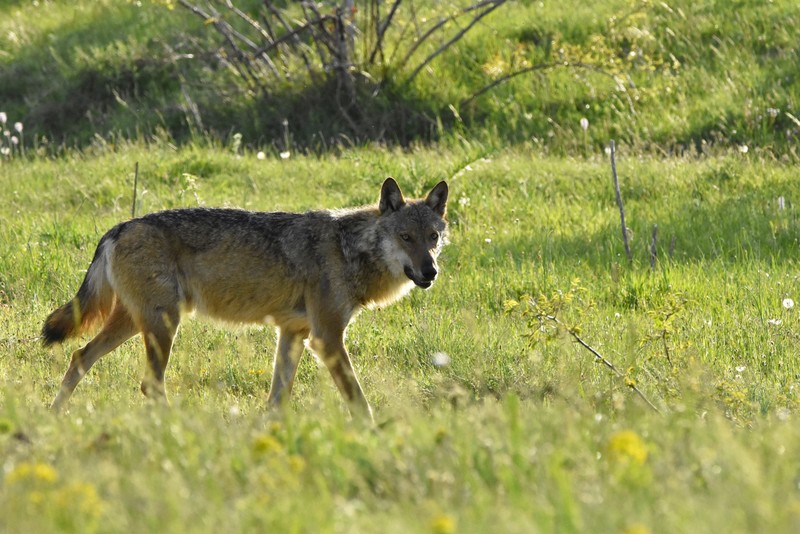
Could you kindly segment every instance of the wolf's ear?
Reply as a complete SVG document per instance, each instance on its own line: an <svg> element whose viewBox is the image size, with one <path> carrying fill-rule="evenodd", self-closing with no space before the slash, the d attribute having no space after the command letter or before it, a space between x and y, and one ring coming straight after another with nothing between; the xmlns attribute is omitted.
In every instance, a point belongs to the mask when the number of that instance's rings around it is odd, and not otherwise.
<svg viewBox="0 0 800 534"><path fill-rule="evenodd" d="M448 186L445 181L441 181L432 189L425 200L426 205L430 207L436 213L443 217L446 212L446 206L448 194Z"/></svg>
<svg viewBox="0 0 800 534"><path fill-rule="evenodd" d="M388 177L384 182L381 189L381 195L379 203L379 210L382 215L388 211L398 211L405 203L403 195L396 181L392 177Z"/></svg>

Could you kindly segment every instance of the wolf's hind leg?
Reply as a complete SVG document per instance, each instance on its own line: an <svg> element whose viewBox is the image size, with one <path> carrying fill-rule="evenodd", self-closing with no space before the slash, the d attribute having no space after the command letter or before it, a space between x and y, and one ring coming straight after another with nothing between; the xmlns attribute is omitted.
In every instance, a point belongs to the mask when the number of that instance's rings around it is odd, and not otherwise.
<svg viewBox="0 0 800 534"><path fill-rule="evenodd" d="M167 398L165 384L165 374L173 342L180 320L179 310L176 306L169 309L158 307L148 316L143 319L142 334L146 351L146 369L145 376L141 384L141 390L148 397L162 400L166 402Z"/></svg>
<svg viewBox="0 0 800 534"><path fill-rule="evenodd" d="M271 407L277 407L285 403L290 395L297 370L304 348L304 341L310 332L304 331L290 330L286 328L280 328L279 331L272 380L267 404Z"/></svg>
<svg viewBox="0 0 800 534"><path fill-rule="evenodd" d="M136 334L137 330L128 312L118 300L102 329L87 345L73 353L69 367L63 379L58 393L50 408L56 410L60 409L69 398L80 381L93 365L103 356L117 347Z"/></svg>

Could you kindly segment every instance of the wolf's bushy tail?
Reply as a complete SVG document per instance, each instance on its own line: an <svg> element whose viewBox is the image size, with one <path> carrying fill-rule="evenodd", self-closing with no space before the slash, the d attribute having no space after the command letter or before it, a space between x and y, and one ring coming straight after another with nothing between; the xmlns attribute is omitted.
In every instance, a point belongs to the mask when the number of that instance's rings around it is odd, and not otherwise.
<svg viewBox="0 0 800 534"><path fill-rule="evenodd" d="M100 242L84 279L76 295L73 299L52 312L47 318L42 328L41 336L44 346L49 346L80 334L106 318L110 313L114 300L114 293L106 276L108 256L105 252L106 247L112 242L107 234Z"/></svg>

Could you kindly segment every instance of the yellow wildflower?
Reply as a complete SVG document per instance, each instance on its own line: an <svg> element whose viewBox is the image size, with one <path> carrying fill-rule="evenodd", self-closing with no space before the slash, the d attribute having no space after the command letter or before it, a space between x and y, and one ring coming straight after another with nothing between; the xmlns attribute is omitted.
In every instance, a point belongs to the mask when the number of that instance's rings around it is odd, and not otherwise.
<svg viewBox="0 0 800 534"><path fill-rule="evenodd" d="M431 531L437 534L451 534L456 532L456 524L455 520L452 516L445 514L435 516L431 522Z"/></svg>
<svg viewBox="0 0 800 534"><path fill-rule="evenodd" d="M33 464L29 463L21 463L14 468L6 477L6 484L13 484L27 480L38 481L48 483L52 483L56 481L58 477L56 470L51 465L40 463Z"/></svg>
<svg viewBox="0 0 800 534"><path fill-rule="evenodd" d="M639 435L632 431L627 430L618 432L611 436L606 447L609 458L613 461L642 465L647 459L648 453L646 445Z"/></svg>
<svg viewBox="0 0 800 534"><path fill-rule="evenodd" d="M262 435L255 438L253 445L253 451L257 454L269 454L281 452L284 448L277 439L271 435Z"/></svg>

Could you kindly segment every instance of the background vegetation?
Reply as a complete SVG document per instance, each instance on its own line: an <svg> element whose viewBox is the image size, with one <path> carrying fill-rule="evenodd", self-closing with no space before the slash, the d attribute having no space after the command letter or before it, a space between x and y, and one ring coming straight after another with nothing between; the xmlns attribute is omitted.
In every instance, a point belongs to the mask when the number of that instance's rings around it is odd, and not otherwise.
<svg viewBox="0 0 800 534"><path fill-rule="evenodd" d="M598 150L612 137L644 149L668 152L705 151L709 145L749 144L751 149L795 155L798 122L797 43L798 8L792 1L668 2L609 0L588 5L581 2L508 2L477 23L464 38L428 64L423 73L405 85L411 69L456 32L452 24L420 46L406 64L401 60L429 25L471 3L455 2L402 4L391 28L405 29L413 11L417 25L399 36L387 31L385 64L354 64L362 79L387 80L381 87L371 87L376 96L359 100L364 118L373 118L373 127L355 128L344 120L331 99L335 89L325 83L273 83L268 93L251 89L225 58L224 39L206 22L174 1L101 1L93 2L4 2L0 33L0 99L10 118L23 121L49 153L111 136L136 137L164 130L177 141L209 133L223 139L240 132L246 144L286 149L285 143L316 151L371 140L402 144L439 139L456 130L481 138L517 142L529 141L560 154ZM540 69L516 77L473 99L477 92L501 78L528 69ZM257 18L260 1L236 3ZM371 1L355 2L358 22L365 16ZM579 119L586 118L590 128L582 131Z"/></svg>
<svg viewBox="0 0 800 534"><path fill-rule="evenodd" d="M230 68L211 68L216 37L197 16L161 2L16 2L0 3L0 112L6 113L0 175L0 530L15 532L231 531L348 532L558 532L797 531L800 526L800 432L798 428L798 183L796 179L798 8L791 2L553 3L509 3L490 15L402 91L386 88L365 110L391 125L382 134L359 137L324 106L326 92L300 92L290 83L267 99L243 88ZM375 203L381 179L392 174L409 193L420 194L440 179L449 180L451 236L436 285L384 310L364 312L348 331L348 343L367 394L375 407L380 429L365 429L349 419L326 373L310 357L303 361L289 414L275 418L264 410L275 340L271 330L185 321L167 374L172 407L151 406L137 392L143 365L141 342L131 341L93 367L61 418L46 411L78 340L46 352L35 338L47 313L74 295L100 235L131 212L133 168L139 162L138 213L196 205L292 210ZM618 143L617 164L630 228L633 262L624 256L605 145L612 136ZM471 100L484 86L521 69L565 61L573 64L523 73ZM621 369L621 378L611 373L571 336L577 335ZM650 264L651 232L657 223L656 264ZM635 385L660 411L651 410L630 388Z"/></svg>

